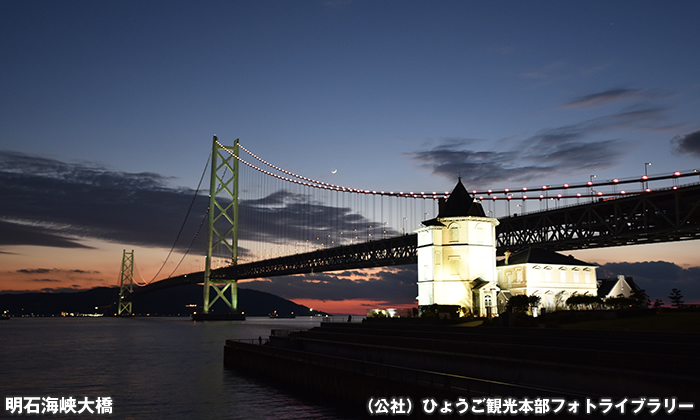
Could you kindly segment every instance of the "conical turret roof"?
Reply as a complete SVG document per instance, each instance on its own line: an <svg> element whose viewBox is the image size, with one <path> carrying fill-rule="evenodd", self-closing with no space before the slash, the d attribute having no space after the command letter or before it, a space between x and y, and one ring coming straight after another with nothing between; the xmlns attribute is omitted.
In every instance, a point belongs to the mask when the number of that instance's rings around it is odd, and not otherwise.
<svg viewBox="0 0 700 420"><path fill-rule="evenodd" d="M437 220L441 218L473 216L478 217L486 217L485 213L481 204L472 197L466 189L459 178L455 187L448 197L444 202L440 201L439 213L437 217L423 222L424 226L437 225L443 225Z"/></svg>
<svg viewBox="0 0 700 420"><path fill-rule="evenodd" d="M449 217L462 217L466 216L485 217L485 213L480 203L474 200L462 183L460 178L457 184L439 211L438 218Z"/></svg>

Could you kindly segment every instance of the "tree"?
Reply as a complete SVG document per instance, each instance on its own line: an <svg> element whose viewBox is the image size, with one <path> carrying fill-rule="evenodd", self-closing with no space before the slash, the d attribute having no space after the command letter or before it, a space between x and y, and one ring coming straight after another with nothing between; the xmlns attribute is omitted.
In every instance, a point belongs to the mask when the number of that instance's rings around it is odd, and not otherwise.
<svg viewBox="0 0 700 420"><path fill-rule="evenodd" d="M635 289L630 296L633 301L633 306L640 308L648 308L651 304L649 297L646 293L644 289Z"/></svg>
<svg viewBox="0 0 700 420"><path fill-rule="evenodd" d="M510 312L519 313L524 313L528 311L531 307L538 307L541 300L540 296L533 295L529 296L525 295L515 295L509 299L506 307L506 311Z"/></svg>
<svg viewBox="0 0 700 420"><path fill-rule="evenodd" d="M517 313L522 313L526 312L529 308L530 304L530 298L526 295L513 295L508 301L506 308L506 312Z"/></svg>
<svg viewBox="0 0 700 420"><path fill-rule="evenodd" d="M661 307L664 304L662 300L657 298L653 304L653 308L657 309Z"/></svg>
<svg viewBox="0 0 700 420"><path fill-rule="evenodd" d="M682 301L683 296L680 290L675 288L673 288L669 297L671 301L672 306L677 307L675 308L680 308L684 302L683 299Z"/></svg>
<svg viewBox="0 0 700 420"><path fill-rule="evenodd" d="M555 309L559 309L564 307L565 303L564 298L565 291L559 291L554 297L554 303Z"/></svg>
<svg viewBox="0 0 700 420"><path fill-rule="evenodd" d="M599 309L602 302L602 299L596 296L588 295L575 295L570 296L566 301L567 306L577 309Z"/></svg>
<svg viewBox="0 0 700 420"><path fill-rule="evenodd" d="M631 297L626 297L621 294L615 297L610 297L606 298L604 302L606 306L610 307L610 308L619 310L620 309L627 309L631 307L637 306L638 302Z"/></svg>

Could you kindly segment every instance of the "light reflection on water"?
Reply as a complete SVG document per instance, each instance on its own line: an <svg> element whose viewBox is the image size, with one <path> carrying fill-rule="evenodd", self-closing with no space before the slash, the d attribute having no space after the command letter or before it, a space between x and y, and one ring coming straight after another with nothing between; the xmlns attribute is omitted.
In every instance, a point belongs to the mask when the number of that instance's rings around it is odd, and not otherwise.
<svg viewBox="0 0 700 420"><path fill-rule="evenodd" d="M321 400L310 401L304 397L293 395L270 384L223 368L223 347L226 339L249 339L270 336L270 329L290 329L309 328L320 324L319 318L276 319L252 318L246 321L193 322L186 318L16 318L0 323L0 393L2 397L1 418L6 416L4 400L7 396L70 397L94 399L98 397L111 397L113 401L113 418L128 419L159 418L180 419L241 419L264 418L289 419L348 419L353 417L336 407L324 405ZM79 416L65 417L46 414L52 418L71 418L92 417L85 413Z"/></svg>

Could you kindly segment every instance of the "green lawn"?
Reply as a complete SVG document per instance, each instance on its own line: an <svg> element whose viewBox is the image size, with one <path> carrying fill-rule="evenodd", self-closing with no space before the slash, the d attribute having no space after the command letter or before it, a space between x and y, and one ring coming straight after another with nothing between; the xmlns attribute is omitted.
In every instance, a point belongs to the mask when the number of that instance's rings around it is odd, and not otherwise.
<svg viewBox="0 0 700 420"><path fill-rule="evenodd" d="M652 316L647 316L608 320L590 321L571 324L562 324L559 328L566 329L605 330L655 331L700 333L700 312L681 312L665 311Z"/></svg>

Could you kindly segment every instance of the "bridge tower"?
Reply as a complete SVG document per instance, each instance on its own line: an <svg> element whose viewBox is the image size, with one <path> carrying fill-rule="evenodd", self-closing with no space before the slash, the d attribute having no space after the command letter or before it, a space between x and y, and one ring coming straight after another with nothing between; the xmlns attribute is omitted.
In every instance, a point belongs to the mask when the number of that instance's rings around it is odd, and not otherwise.
<svg viewBox="0 0 700 420"><path fill-rule="evenodd" d="M128 294L133 292L134 251L128 252L124 249L120 277L120 288L118 308L118 316L127 315L132 315L132 302L125 300Z"/></svg>
<svg viewBox="0 0 700 420"><path fill-rule="evenodd" d="M213 257L224 258L229 266L237 265L238 219L238 187L239 163L237 158L239 154L239 142L237 138L233 147L226 147L220 144L215 135L213 139L210 193L204 285L204 301L203 310L205 317L209 314L212 307L216 301L220 299L228 306L231 314L237 314L237 279L228 279L212 278L212 270L216 268L213 264Z"/></svg>

